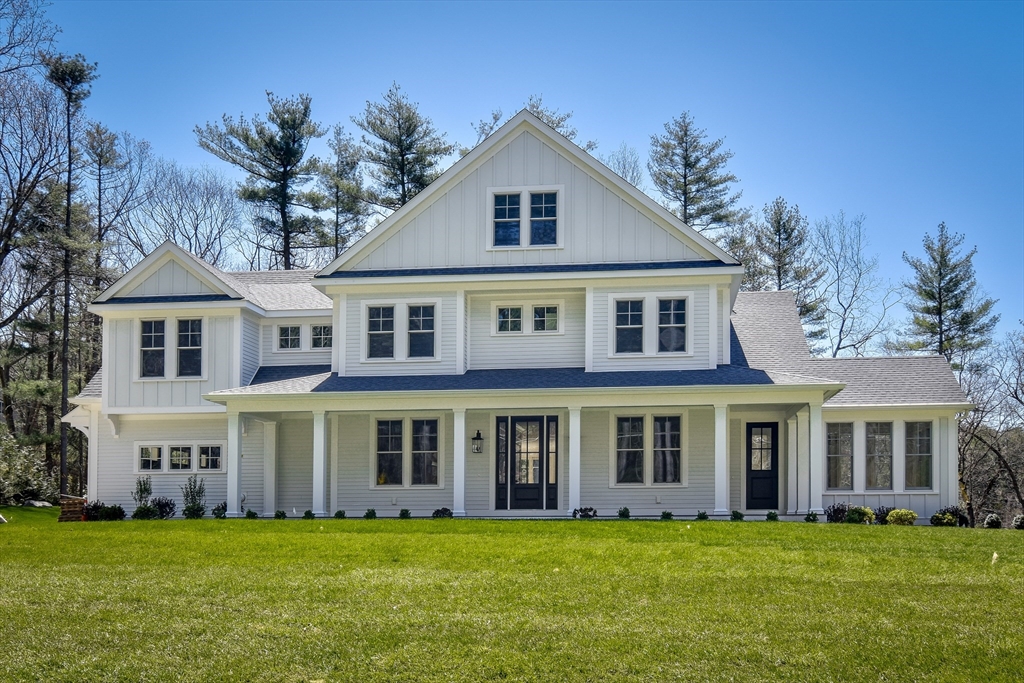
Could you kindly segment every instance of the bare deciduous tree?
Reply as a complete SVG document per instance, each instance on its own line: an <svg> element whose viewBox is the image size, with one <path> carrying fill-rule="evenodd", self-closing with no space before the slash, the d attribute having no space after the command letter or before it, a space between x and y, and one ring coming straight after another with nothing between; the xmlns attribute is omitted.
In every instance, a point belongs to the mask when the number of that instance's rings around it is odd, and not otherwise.
<svg viewBox="0 0 1024 683"><path fill-rule="evenodd" d="M633 186L643 190L644 180L644 170L637 150L623 142L619 147L608 155L603 161L608 167Z"/></svg>
<svg viewBox="0 0 1024 683"><path fill-rule="evenodd" d="M0 74L6 74L30 67L39 65L41 55L48 52L59 29L46 18L45 13L46 2L42 0L0 0Z"/></svg>

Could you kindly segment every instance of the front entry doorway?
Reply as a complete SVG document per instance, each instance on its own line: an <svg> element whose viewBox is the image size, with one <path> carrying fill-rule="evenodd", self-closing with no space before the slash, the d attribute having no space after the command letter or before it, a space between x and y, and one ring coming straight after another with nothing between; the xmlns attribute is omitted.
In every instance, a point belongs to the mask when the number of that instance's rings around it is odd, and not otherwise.
<svg viewBox="0 0 1024 683"><path fill-rule="evenodd" d="M747 459L747 482L746 505L747 509L778 509L779 472L778 461L778 423L747 423Z"/></svg>
<svg viewBox="0 0 1024 683"><path fill-rule="evenodd" d="M495 495L496 509L532 509L537 510L557 508L557 475L558 421L557 416L501 416L496 418L496 466Z"/></svg>

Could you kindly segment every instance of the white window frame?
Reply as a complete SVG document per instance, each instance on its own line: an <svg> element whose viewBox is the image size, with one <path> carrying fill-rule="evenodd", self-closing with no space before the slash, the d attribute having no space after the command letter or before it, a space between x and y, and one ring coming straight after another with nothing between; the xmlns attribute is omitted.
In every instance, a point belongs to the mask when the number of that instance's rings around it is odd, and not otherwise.
<svg viewBox="0 0 1024 683"><path fill-rule="evenodd" d="M565 308L564 299L531 299L527 300L499 300L491 302L491 315L490 336L495 337L515 337L535 335L542 336L557 336L565 334L564 316ZM558 329L553 331L534 331L533 326L533 310L535 306L557 307ZM498 308L522 308L523 313L522 324L522 332L498 332Z"/></svg>
<svg viewBox="0 0 1024 683"><path fill-rule="evenodd" d="M173 356L175 372L174 380L197 381L201 381L207 379L207 369L208 365L207 350L208 346L206 342L209 329L207 318L204 316L181 316L174 319L174 344ZM200 320L200 355L201 373L197 376L180 376L178 365L178 348L185 348L187 349L196 347L178 347L178 323L184 320ZM166 346L166 334L165 336L165 348Z"/></svg>
<svg viewBox="0 0 1024 683"><path fill-rule="evenodd" d="M226 470L226 461L227 445L226 441L210 440L197 441L190 439L162 439L158 440L146 440L133 442L133 475L144 476L148 474L165 475L185 475L200 474L204 475L223 474ZM221 450L221 461L219 469L199 469L199 449L203 446L218 446ZM144 470L140 468L140 451L141 447L157 447L161 449L161 470ZM170 470L170 450L173 447L191 447L191 468Z"/></svg>
<svg viewBox="0 0 1024 683"><path fill-rule="evenodd" d="M486 251L506 251L563 249L567 222L567 203L565 199L565 185L557 184L555 185L543 185L492 187L487 188L486 216L484 223L487 232L486 241ZM551 245L533 245L529 243L530 234L529 213L531 193L556 193L556 243ZM508 194L520 194L520 245L498 246L494 245L494 196Z"/></svg>
<svg viewBox="0 0 1024 683"><path fill-rule="evenodd" d="M609 489L644 489L648 488L663 489L688 488L689 410L663 410L652 408L643 408L634 410L609 411ZM617 419L621 418L642 417L644 421L644 483L617 483ZM654 482L654 417L680 417L680 482L672 482L658 483Z"/></svg>
<svg viewBox="0 0 1024 683"><path fill-rule="evenodd" d="M274 326L274 351L280 353L294 353L303 351L303 340L305 336L303 333L303 325L300 323L279 323ZM298 328L299 334L299 346L294 348L283 348L280 346L281 340L281 330L285 328Z"/></svg>
<svg viewBox="0 0 1024 683"><path fill-rule="evenodd" d="M134 370L133 377L134 381L164 381L171 379L168 375L168 369L173 366L173 354L168 352L168 334L169 320L164 317L144 317L134 320L134 333L135 331L133 362ZM164 322L164 343L163 347L164 359L163 375L159 376L143 377L142 373L142 322ZM183 378L187 380L196 378Z"/></svg>
<svg viewBox="0 0 1024 683"><path fill-rule="evenodd" d="M432 361L436 360L438 356L439 321L439 307L432 303L413 303L404 304L405 312L405 351L407 359L411 361ZM412 335L417 334L425 334L426 331L413 331L409 328L410 310L413 307L428 307L432 307L432 313L433 329L429 331L431 334L433 352L431 356L409 356L410 350Z"/></svg>
<svg viewBox="0 0 1024 683"><path fill-rule="evenodd" d="M907 419L903 421L902 437L903 445L902 451L903 465L903 486L904 492L914 494L933 492L936 490L936 474L938 458L937 450L939 438L937 421L932 419ZM918 454L908 454L906 449L907 435L907 426L911 423L928 423L930 427L930 470L931 480L928 487L912 487L907 484L907 478L906 474L908 457L913 457Z"/></svg>
<svg viewBox="0 0 1024 683"><path fill-rule="evenodd" d="M443 333L442 302L440 298L423 298L364 300L360 301L360 363L370 364L409 363L437 363L441 361ZM369 335L368 308L380 306L394 306L395 311L394 338L394 358L368 358ZM409 327L409 306L434 306L434 357L408 357Z"/></svg>
<svg viewBox="0 0 1024 683"><path fill-rule="evenodd" d="M209 377L209 345L208 341L211 329L209 316L198 314L187 315L183 314L178 316L144 316L132 320L133 345L132 364L132 382L206 382ZM201 320L202 338L201 354L202 374L198 376L177 377L177 320ZM141 338L143 321L164 321L164 375L160 377L141 377Z"/></svg>
<svg viewBox="0 0 1024 683"><path fill-rule="evenodd" d="M309 325L310 331L309 335L310 345L310 351L321 351L333 349L334 333L333 334L334 327L333 323L312 323ZM330 328L330 334L328 338L330 341L330 345L324 346L314 346L314 328ZM323 335L321 335L320 339L324 339ZM300 343L301 341L301 331L300 333Z"/></svg>
<svg viewBox="0 0 1024 683"><path fill-rule="evenodd" d="M421 490L439 490L445 488L445 425L444 414L440 413L425 412L399 415L377 414L370 414L369 463L370 467L369 480L369 489L377 491ZM412 484L412 421L425 419L437 420L438 425L438 484ZM391 484L377 485L377 420L402 420L402 485Z"/></svg>
<svg viewBox="0 0 1024 683"><path fill-rule="evenodd" d="M853 420L830 420L824 422L823 432L825 440L824 448L825 468L824 466L825 480L825 490L829 492L844 493L842 492L850 493L854 491L855 487L856 463L857 455L856 422ZM831 455L829 452L829 445L828 430L831 425L850 425L851 452L849 456L838 455ZM849 487L843 488L836 488L829 486L829 478L830 464L833 458L837 459L849 457L851 469L851 482Z"/></svg>
<svg viewBox="0 0 1024 683"><path fill-rule="evenodd" d="M865 491L883 493L894 491L896 450L895 446L896 436L895 422L892 420L863 420L864 430L864 479ZM890 481L888 487L871 487L867 485L868 458L873 457L884 457L868 453L867 440L867 424L888 424L890 429L890 451L889 455L890 465Z"/></svg>
<svg viewBox="0 0 1024 683"><path fill-rule="evenodd" d="M627 358L688 358L694 356L694 326L693 321L695 296L693 290L680 291L638 292L619 292L607 294L607 355L608 359ZM686 352L658 352L658 306L661 299L686 299L687 322L685 326L686 342ZM643 300L643 353L617 353L615 344L616 330L616 301Z"/></svg>

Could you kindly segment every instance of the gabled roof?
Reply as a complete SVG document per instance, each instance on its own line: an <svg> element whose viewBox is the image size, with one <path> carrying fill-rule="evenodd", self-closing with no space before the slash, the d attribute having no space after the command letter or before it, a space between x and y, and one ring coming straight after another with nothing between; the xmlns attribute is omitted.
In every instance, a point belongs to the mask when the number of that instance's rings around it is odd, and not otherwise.
<svg viewBox="0 0 1024 683"><path fill-rule="evenodd" d="M171 259L175 261L217 294L233 299L240 299L244 296L224 279L221 271L168 240L155 249L97 297L94 303L107 303L116 298L119 293L131 291L132 286L143 281Z"/></svg>
<svg viewBox="0 0 1024 683"><path fill-rule="evenodd" d="M528 130L558 150L625 196L658 218L665 224L678 232L680 236L706 252L711 260L718 260L731 265L737 265L738 261L700 233L686 225L664 207L624 180L606 166L528 111L523 109L442 174L439 178L359 240L355 244L317 274L317 278L327 277L336 271L356 262L397 231L424 206L488 158L492 152L524 130Z"/></svg>

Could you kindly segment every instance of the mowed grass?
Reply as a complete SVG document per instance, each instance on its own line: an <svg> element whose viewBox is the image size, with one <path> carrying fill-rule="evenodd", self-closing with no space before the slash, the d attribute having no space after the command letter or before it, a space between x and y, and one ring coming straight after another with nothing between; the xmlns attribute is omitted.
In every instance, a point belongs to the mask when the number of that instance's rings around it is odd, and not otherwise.
<svg viewBox="0 0 1024 683"><path fill-rule="evenodd" d="M0 508L11 523L0 526L0 680L83 681L559 681L786 680L803 681L934 680L1020 681L1024 675L1024 533L1017 531L742 522L398 520L223 520L56 524L54 511Z"/></svg>

